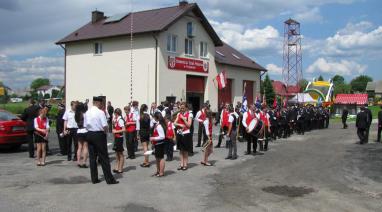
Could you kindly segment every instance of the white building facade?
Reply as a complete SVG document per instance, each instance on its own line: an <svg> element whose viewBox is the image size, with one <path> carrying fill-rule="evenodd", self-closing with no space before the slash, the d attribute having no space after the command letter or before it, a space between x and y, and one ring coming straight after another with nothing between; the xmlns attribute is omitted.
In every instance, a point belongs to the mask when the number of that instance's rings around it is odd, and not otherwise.
<svg viewBox="0 0 382 212"><path fill-rule="evenodd" d="M202 13L197 4L190 4L183 2L178 6L134 13L118 16L104 17L102 12L94 11L92 15L92 22L77 30L58 42L65 50L65 83L66 105L75 100L83 101L97 95L105 96L107 101L111 101L114 106L122 108L129 103L132 99L149 105L153 102L172 101L188 101L197 110L202 102L209 100L213 111L216 111L219 103L241 101L243 93L243 89L247 89L246 94L253 97L260 94L260 74L266 70L247 57L221 41ZM220 71L225 71L228 79L228 87L221 91L218 90L215 78ZM130 35L131 19L133 20L133 35L132 44ZM121 31L120 27L126 27L125 31ZM177 14L175 19L173 14Z"/></svg>

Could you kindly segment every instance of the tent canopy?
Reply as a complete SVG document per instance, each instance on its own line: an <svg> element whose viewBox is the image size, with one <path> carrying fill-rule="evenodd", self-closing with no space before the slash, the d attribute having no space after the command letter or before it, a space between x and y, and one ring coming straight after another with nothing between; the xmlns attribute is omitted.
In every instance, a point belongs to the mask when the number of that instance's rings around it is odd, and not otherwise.
<svg viewBox="0 0 382 212"><path fill-rule="evenodd" d="M309 93L298 93L298 94L294 96L294 97L287 101L290 103L314 103L317 101L313 99Z"/></svg>

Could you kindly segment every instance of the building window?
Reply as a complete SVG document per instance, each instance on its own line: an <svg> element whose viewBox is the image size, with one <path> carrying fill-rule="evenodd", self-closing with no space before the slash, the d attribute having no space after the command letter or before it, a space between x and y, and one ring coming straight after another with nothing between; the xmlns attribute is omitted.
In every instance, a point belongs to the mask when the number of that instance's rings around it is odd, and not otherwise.
<svg viewBox="0 0 382 212"><path fill-rule="evenodd" d="M194 26L192 22L188 22L187 25L187 37L194 37Z"/></svg>
<svg viewBox="0 0 382 212"><path fill-rule="evenodd" d="M185 54L187 55L191 55L192 57L193 53L193 40L191 39L185 39Z"/></svg>
<svg viewBox="0 0 382 212"><path fill-rule="evenodd" d="M94 44L94 54L97 55L101 55L102 53L102 43L97 42L95 43Z"/></svg>
<svg viewBox="0 0 382 212"><path fill-rule="evenodd" d="M208 58L208 50L207 43L205 42L200 42L200 57L204 58Z"/></svg>
<svg viewBox="0 0 382 212"><path fill-rule="evenodd" d="M167 37L167 51L169 52L176 53L177 40L177 36L172 34L169 34Z"/></svg>

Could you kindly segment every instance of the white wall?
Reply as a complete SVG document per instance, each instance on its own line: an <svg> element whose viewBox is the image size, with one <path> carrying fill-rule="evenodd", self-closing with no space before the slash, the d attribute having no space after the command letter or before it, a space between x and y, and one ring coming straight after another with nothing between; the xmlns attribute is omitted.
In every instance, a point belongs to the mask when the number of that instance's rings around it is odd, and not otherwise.
<svg viewBox="0 0 382 212"><path fill-rule="evenodd" d="M182 18L168 29L159 35L159 44L160 48L159 55L159 84L158 82L159 90L159 101L165 100L166 96L172 95L177 97L177 100L186 100L186 76L188 75L205 76L206 86L204 97L204 101L209 100L213 110L217 110L217 89L214 85L212 79L217 76L217 71L214 57L215 53L215 49L213 41L200 23L198 19L194 17L193 12ZM195 59L209 61L209 73L207 74L177 70L168 69L168 56L174 56ZM187 56L185 54L185 40L187 36L187 23L191 21L194 23L194 32L195 37L193 39L193 57ZM177 35L177 50L176 54L167 52L167 34L172 34ZM199 46L201 41L207 42L208 50L208 59L202 59L199 55Z"/></svg>
<svg viewBox="0 0 382 212"><path fill-rule="evenodd" d="M86 41L66 45L67 52L66 65L66 104L69 105L71 100L76 100L83 101L87 98L91 100L94 95L103 95L112 102L113 106L122 108L130 102L130 46L130 41L129 37L120 37L98 40L102 43L103 55L94 55L94 42ZM137 100L141 103L150 103L154 101L154 87L155 41L151 35L134 36L133 55L133 99Z"/></svg>

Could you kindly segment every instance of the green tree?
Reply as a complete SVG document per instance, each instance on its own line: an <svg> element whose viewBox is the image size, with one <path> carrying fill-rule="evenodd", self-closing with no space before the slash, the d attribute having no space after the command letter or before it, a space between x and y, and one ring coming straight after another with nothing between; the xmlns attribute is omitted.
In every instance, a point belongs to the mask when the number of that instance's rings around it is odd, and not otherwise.
<svg viewBox="0 0 382 212"><path fill-rule="evenodd" d="M332 80L333 80L333 83L336 87L336 85L345 84L345 80L343 76L337 75L335 75Z"/></svg>
<svg viewBox="0 0 382 212"><path fill-rule="evenodd" d="M318 81L324 81L324 79L322 75L321 74L318 78Z"/></svg>
<svg viewBox="0 0 382 212"><path fill-rule="evenodd" d="M44 99L50 99L50 97L51 97L49 93L47 93L44 95Z"/></svg>
<svg viewBox="0 0 382 212"><path fill-rule="evenodd" d="M34 80L33 80L30 86L31 89L35 91L36 90L40 87L42 86L49 85L50 85L50 80L46 78L38 78Z"/></svg>
<svg viewBox="0 0 382 212"><path fill-rule="evenodd" d="M269 74L267 74L264 80L263 86L264 88L264 93L266 97L266 101L267 105L272 105L275 97L275 94L272 83L268 75Z"/></svg>
<svg viewBox="0 0 382 212"><path fill-rule="evenodd" d="M360 92L362 93L366 91L366 87L368 82L372 82L374 80L369 76L365 75L361 75L351 80L350 84L351 86L351 90L354 92Z"/></svg>
<svg viewBox="0 0 382 212"><path fill-rule="evenodd" d="M50 97L54 98L57 98L60 92L59 90L54 90L56 89L52 90L52 96Z"/></svg>
<svg viewBox="0 0 382 212"><path fill-rule="evenodd" d="M308 80L304 79L300 79L302 80L299 80L298 84L300 88L300 92L303 92L306 88L308 84Z"/></svg>
<svg viewBox="0 0 382 212"><path fill-rule="evenodd" d="M349 84L343 83L341 84L335 85L334 89L334 93L333 93L335 97L338 94L347 94L351 92L351 86Z"/></svg>

